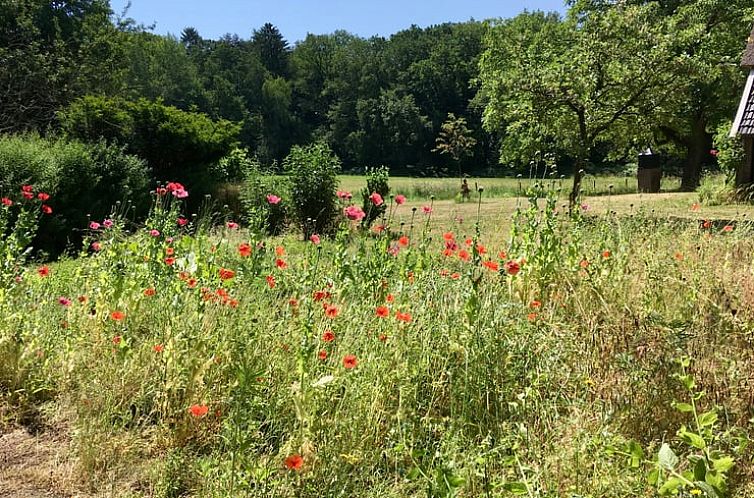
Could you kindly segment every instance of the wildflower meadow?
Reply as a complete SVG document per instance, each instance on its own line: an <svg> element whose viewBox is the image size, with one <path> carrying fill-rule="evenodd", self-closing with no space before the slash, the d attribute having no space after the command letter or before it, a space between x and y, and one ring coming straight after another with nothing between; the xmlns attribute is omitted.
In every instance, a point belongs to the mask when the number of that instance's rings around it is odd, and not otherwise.
<svg viewBox="0 0 754 498"><path fill-rule="evenodd" d="M534 191L513 210L509 227L483 227L479 220L437 224L433 201L414 203L404 195L369 194L362 206L348 191L337 192L337 222L331 232L269 236L207 210L195 216L185 211L190 192L176 182L154 189L146 222L134 224L119 204L109 217L82 225L83 250L48 265L34 261L27 249L40 219L55 210L55 199L31 185L2 199L0 226L7 235L0 246L0 424L57 436L58 454L46 464L47 482L63 496L358 497L511 497L752 496L752 400L754 289L750 222L705 220L703 206L685 206L687 218L653 216L643 210L622 213L562 208L555 191ZM270 190L265 201L276 208L292 200ZM362 225L372 208L382 208L372 227ZM480 188L472 196L479 213L485 194ZM16 469L16 485L31 477Z"/></svg>

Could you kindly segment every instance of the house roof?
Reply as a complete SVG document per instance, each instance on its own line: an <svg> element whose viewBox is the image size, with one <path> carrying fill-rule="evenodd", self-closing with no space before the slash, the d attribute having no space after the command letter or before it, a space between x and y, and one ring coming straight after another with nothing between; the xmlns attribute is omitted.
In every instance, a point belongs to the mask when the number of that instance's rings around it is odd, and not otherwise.
<svg viewBox="0 0 754 498"><path fill-rule="evenodd" d="M754 69L750 69L745 88L738 110L731 132L731 136L741 135L750 136L754 136Z"/></svg>
<svg viewBox="0 0 754 498"><path fill-rule="evenodd" d="M747 41L747 46L745 50L742 62L742 66L752 68L754 68L754 28L751 34Z"/></svg>

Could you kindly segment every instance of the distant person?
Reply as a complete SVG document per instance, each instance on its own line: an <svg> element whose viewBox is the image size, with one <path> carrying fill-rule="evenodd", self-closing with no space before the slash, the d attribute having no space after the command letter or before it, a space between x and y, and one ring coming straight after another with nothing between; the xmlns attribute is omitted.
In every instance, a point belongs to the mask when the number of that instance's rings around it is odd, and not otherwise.
<svg viewBox="0 0 754 498"><path fill-rule="evenodd" d="M470 189L468 185L467 179L464 178L462 182L461 189L462 200L470 200Z"/></svg>

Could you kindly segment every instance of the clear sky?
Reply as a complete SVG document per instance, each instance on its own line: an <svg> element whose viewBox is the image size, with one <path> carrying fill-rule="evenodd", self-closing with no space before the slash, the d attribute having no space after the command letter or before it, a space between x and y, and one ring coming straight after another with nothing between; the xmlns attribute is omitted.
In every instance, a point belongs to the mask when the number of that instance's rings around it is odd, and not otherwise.
<svg viewBox="0 0 754 498"><path fill-rule="evenodd" d="M553 10L564 11L564 0L304 0L131 0L132 6L127 16L148 25L156 23L155 31L162 34L170 33L179 35L185 26L194 26L204 38L216 38L226 33L234 33L247 39L253 30L268 22L275 24L290 43L304 38L307 33L324 34L340 29L365 37L376 35L388 36L413 24L424 26L440 23L513 16L524 10ZM126 4L127 0L111 0L112 9L118 14Z"/></svg>

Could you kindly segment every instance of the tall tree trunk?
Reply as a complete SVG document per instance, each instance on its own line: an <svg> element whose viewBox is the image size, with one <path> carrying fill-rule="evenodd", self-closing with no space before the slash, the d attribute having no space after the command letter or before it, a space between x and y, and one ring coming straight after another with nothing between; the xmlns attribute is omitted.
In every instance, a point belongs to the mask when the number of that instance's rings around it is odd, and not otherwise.
<svg viewBox="0 0 754 498"><path fill-rule="evenodd" d="M713 136L706 131L707 122L703 116L697 116L692 124L692 128L690 136L686 139L686 160L683 173L681 187L682 191L694 191L699 185L703 166L709 158L710 151L713 146Z"/></svg>
<svg viewBox="0 0 754 498"><path fill-rule="evenodd" d="M579 209L577 205L579 201L581 193L581 186L585 171L586 160L582 158L578 158L576 162L576 170L574 174L574 180L571 192L569 196L569 214L573 214L575 210Z"/></svg>

